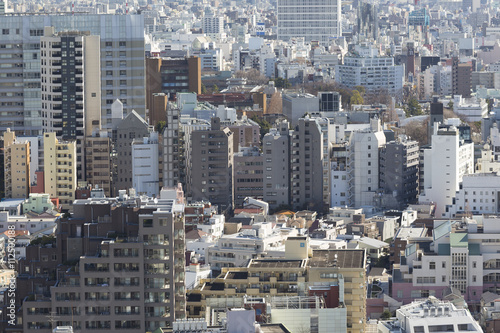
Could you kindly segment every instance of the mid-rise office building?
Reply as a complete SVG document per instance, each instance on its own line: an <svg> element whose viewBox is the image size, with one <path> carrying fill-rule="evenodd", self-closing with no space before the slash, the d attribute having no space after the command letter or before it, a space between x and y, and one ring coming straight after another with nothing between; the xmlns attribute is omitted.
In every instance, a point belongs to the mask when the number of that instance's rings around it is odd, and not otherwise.
<svg viewBox="0 0 500 333"><path fill-rule="evenodd" d="M306 42L316 41L323 45L327 45L332 37L338 37L342 36L341 11L341 2L337 0L317 1L313 3L301 0L291 2L286 0L279 0L277 4L277 31L278 39L288 42L291 38L300 37L304 37Z"/></svg>
<svg viewBox="0 0 500 333"><path fill-rule="evenodd" d="M363 86L368 91L386 90L389 94L394 95L401 93L403 88L404 78L404 65L395 65L393 57L370 57L346 56L342 65L336 65L336 81L341 84L351 88L358 86Z"/></svg>
<svg viewBox="0 0 500 333"><path fill-rule="evenodd" d="M175 99L176 94L182 92L194 92L201 95L201 63L199 57L179 58L166 58L152 57L146 59L146 107L151 110L153 103L153 94L158 93L164 93L168 95L171 100Z"/></svg>
<svg viewBox="0 0 500 333"><path fill-rule="evenodd" d="M4 180L5 198L27 198L30 192L30 163L31 159L30 152L30 142L16 137L14 132L9 129L3 134L4 154Z"/></svg>
<svg viewBox="0 0 500 333"><path fill-rule="evenodd" d="M472 89L472 80L471 82L472 74L472 64L468 63L460 63L458 57L454 57L452 60L452 95L461 95L466 98L470 97Z"/></svg>

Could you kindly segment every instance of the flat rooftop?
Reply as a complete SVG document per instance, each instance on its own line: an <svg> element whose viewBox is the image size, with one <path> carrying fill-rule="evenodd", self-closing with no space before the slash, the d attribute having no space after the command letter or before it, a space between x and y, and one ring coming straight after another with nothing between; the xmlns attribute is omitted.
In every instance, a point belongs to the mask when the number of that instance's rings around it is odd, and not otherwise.
<svg viewBox="0 0 500 333"><path fill-rule="evenodd" d="M357 249L348 250L313 250L313 257L309 259L309 267L326 267L349 268L364 268L365 260L365 251Z"/></svg>
<svg viewBox="0 0 500 333"><path fill-rule="evenodd" d="M249 268L299 268L303 267L303 260L252 260L250 263Z"/></svg>

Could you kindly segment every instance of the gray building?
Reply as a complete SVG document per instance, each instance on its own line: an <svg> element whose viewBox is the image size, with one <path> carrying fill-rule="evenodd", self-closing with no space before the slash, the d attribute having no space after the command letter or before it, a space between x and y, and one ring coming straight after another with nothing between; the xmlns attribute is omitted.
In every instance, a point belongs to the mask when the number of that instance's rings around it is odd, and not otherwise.
<svg viewBox="0 0 500 333"><path fill-rule="evenodd" d="M310 94L288 93L290 94L283 94L282 99L282 108L283 114L291 125L293 129L298 123L299 118L303 117L307 113L311 114L319 112L319 98Z"/></svg>
<svg viewBox="0 0 500 333"><path fill-rule="evenodd" d="M480 72L471 72L471 79L472 91L476 91L478 86L483 88L494 89L500 89L500 72L486 71L482 71Z"/></svg>
<svg viewBox="0 0 500 333"><path fill-rule="evenodd" d="M166 111L166 124L163 133L162 151L163 159L162 169L163 173L163 186L168 187L175 187L179 182L185 185L186 179L186 161L184 151L184 136L180 127L180 109L179 109L168 104Z"/></svg>
<svg viewBox="0 0 500 333"><path fill-rule="evenodd" d="M132 143L134 139L141 139L144 137L148 137L150 132L152 129L142 117L134 111L131 111L120 123L117 127L116 132L114 164L115 171L113 177L113 193L116 194L118 190L127 190L132 187Z"/></svg>
<svg viewBox="0 0 500 333"><path fill-rule="evenodd" d="M398 209L406 207L408 204L416 202L418 193L419 151L419 146L417 141L408 140L404 137L394 141L389 142L380 150L379 159L379 187L383 194L383 206L389 208L394 208Z"/></svg>
<svg viewBox="0 0 500 333"><path fill-rule="evenodd" d="M76 13L72 15L0 15L0 24L3 28L0 46L2 72L11 74L0 78L0 95L5 102L0 107L0 132L9 128L21 134L37 135L42 133L42 122L41 113L42 107L40 38L44 33L44 28L54 26L55 32L66 31L88 31L92 35L100 36L101 79L101 116L111 115L111 104L118 98L123 102L124 110L127 114L133 109L143 116L145 111L144 15L81 15Z"/></svg>
<svg viewBox="0 0 500 333"><path fill-rule="evenodd" d="M263 181L263 197L264 201L268 202L270 208L274 209L281 205L290 205L291 200L290 193L290 146L291 140L289 124L285 119L278 124L276 128L272 128L263 138L263 170L264 174Z"/></svg>
<svg viewBox="0 0 500 333"><path fill-rule="evenodd" d="M23 303L23 332L50 332L51 326L47 316L53 314L58 326L71 326L78 332L146 332L169 326L177 319L185 318L186 295L185 290L185 256L184 205L174 199L162 198L155 201L151 199L100 199L77 200L76 218L59 222L58 230L65 230L58 237L58 244L69 244L58 246L58 261L79 259L78 264L70 270L57 270L57 282L43 294L36 288L37 295ZM169 198L177 195L169 193Z"/></svg>
<svg viewBox="0 0 500 333"><path fill-rule="evenodd" d="M325 186L329 188L328 180L325 184L323 177L323 164L324 160L323 147L323 132L318 118L312 118L306 117L300 119L292 134L291 155L291 191L292 205L293 209L306 209L310 210L323 211L325 207L329 205L329 198L325 201L323 197L323 190Z"/></svg>
<svg viewBox="0 0 500 333"><path fill-rule="evenodd" d="M233 165L233 133L227 128L221 129L220 119L214 116L211 120L211 128L208 130L196 130L191 133L191 179L189 180L192 200L198 201L205 200L209 201L214 205L218 205L220 212L226 212L234 207Z"/></svg>
<svg viewBox="0 0 500 333"><path fill-rule="evenodd" d="M250 197L261 200L263 199L263 155L260 151L259 146L253 147L242 147L239 152L234 154L234 202L236 207L242 207L245 198Z"/></svg>

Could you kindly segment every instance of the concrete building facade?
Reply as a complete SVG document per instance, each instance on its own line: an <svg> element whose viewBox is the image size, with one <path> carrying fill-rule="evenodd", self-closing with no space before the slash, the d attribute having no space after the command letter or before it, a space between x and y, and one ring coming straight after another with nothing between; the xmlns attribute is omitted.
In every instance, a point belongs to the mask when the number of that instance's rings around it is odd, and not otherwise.
<svg viewBox="0 0 500 333"><path fill-rule="evenodd" d="M56 133L45 133L43 141L44 157L44 192L50 194L51 198L58 198L63 210L71 210L75 196L75 192L77 185L77 177L76 168L77 164L76 155L76 143L73 141L59 141L56 137Z"/></svg>
<svg viewBox="0 0 500 333"><path fill-rule="evenodd" d="M188 167L192 170L190 182L191 186L191 195L193 200L208 200L213 204L219 206L219 211L224 212L234 207L234 186L233 181L234 177L233 148L233 134L227 127L223 129L219 118L213 117L211 120L211 128L208 130L196 130L191 133L191 165Z"/></svg>
<svg viewBox="0 0 500 333"><path fill-rule="evenodd" d="M285 120L277 124L277 128L272 128L263 138L263 200L269 203L270 208L274 209L281 205L289 205L291 200L290 191L290 149L291 139L289 127L289 123Z"/></svg>
<svg viewBox="0 0 500 333"><path fill-rule="evenodd" d="M8 129L3 133L4 155L4 180L5 198L27 198L30 192L30 164L31 158L30 151L30 142L26 141L21 138L16 138L15 133ZM37 158L38 156L33 157Z"/></svg>

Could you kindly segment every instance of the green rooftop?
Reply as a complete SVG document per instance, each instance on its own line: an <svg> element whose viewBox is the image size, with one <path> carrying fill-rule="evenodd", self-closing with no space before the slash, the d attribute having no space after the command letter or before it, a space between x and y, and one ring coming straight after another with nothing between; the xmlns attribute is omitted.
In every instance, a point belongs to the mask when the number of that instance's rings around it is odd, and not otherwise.
<svg viewBox="0 0 500 333"><path fill-rule="evenodd" d="M453 247L468 247L468 234L466 233L451 233L450 236L450 246Z"/></svg>

